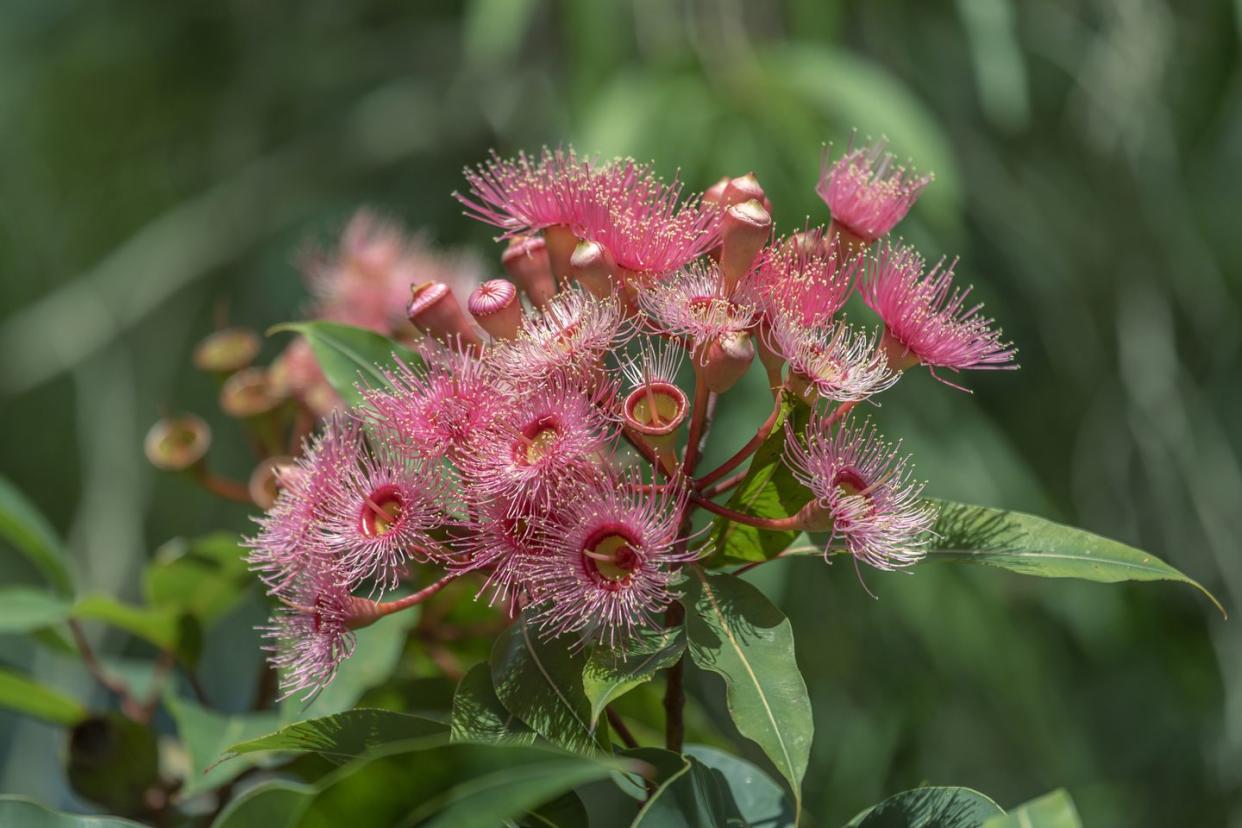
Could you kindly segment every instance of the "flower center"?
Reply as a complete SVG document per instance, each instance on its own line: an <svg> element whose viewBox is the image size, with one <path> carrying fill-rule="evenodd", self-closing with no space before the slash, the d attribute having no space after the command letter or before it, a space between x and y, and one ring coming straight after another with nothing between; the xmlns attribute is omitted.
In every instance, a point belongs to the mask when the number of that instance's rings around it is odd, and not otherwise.
<svg viewBox="0 0 1242 828"><path fill-rule="evenodd" d="M640 566L641 562L639 555L634 548L632 539L614 530L603 530L591 536L584 545L582 552L587 571L593 574L605 588L620 589Z"/></svg>
<svg viewBox="0 0 1242 828"><path fill-rule="evenodd" d="M541 461L552 450L561 435L561 427L556 417L550 415L541 418L527 426L520 434L518 442L514 445L514 456L519 465L534 465Z"/></svg>
<svg viewBox="0 0 1242 828"><path fill-rule="evenodd" d="M836 473L833 483L834 487L847 495L860 495L867 497L868 484L858 472L851 468L844 468Z"/></svg>
<svg viewBox="0 0 1242 828"><path fill-rule="evenodd" d="M393 530L402 513L404 505L399 488L391 483L374 490L365 500L360 510L359 521L359 529L365 537L379 537Z"/></svg>

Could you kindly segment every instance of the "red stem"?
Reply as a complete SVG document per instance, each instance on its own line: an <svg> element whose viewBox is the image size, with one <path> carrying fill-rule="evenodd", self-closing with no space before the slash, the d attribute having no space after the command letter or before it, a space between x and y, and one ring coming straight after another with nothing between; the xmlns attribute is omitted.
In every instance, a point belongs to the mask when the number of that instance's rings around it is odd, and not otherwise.
<svg viewBox="0 0 1242 828"><path fill-rule="evenodd" d="M713 498L732 489L744 481L750 469L744 469L739 471L722 481L706 488L702 492L703 497Z"/></svg>
<svg viewBox="0 0 1242 828"><path fill-rule="evenodd" d="M224 499L236 502L251 504L252 500L246 485L236 481L222 477L204 469L197 477L199 484L208 491Z"/></svg>
<svg viewBox="0 0 1242 828"><path fill-rule="evenodd" d="M797 514L784 518L765 518L742 513L717 504L710 500L699 495L691 494L690 501L694 504L734 522L776 531L799 530L801 525Z"/></svg>
<svg viewBox="0 0 1242 828"><path fill-rule="evenodd" d="M692 475L699 459L700 441L707 417L708 401L710 393L701 371L696 371L696 379L692 415L683 463L683 468L686 475Z"/></svg>
<svg viewBox="0 0 1242 828"><path fill-rule="evenodd" d="M767 438L771 433L779 418L782 406L782 394L779 388L775 396L773 409L766 420L759 428L751 439L731 457L718 467L695 480L695 488L700 489L716 481L734 469L752 455Z"/></svg>
<svg viewBox="0 0 1242 828"><path fill-rule="evenodd" d="M436 594L454 580L470 570L462 570L449 573L442 578L419 591L405 597L391 601L379 603L376 607L377 616L381 617L392 614L418 604Z"/></svg>

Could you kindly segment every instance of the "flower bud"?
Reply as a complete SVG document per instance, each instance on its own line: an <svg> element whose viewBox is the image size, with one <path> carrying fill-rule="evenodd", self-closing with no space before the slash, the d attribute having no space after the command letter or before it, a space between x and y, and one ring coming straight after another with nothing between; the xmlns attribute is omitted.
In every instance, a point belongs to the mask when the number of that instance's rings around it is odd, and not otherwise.
<svg viewBox="0 0 1242 828"><path fill-rule="evenodd" d="M676 385L668 382L652 379L635 388L626 397L623 404L624 424L633 431L641 434L660 455L672 459L676 448L676 432L687 417L689 405L685 393Z"/></svg>
<svg viewBox="0 0 1242 828"><path fill-rule="evenodd" d="M543 233L551 269L556 284L562 284L572 277L571 258L579 240L566 225L554 225L544 229Z"/></svg>
<svg viewBox="0 0 1242 828"><path fill-rule="evenodd" d="M186 414L178 416L162 418L151 427L144 440L144 453L151 464L162 471L182 471L200 465L211 445L211 430L207 423L195 415Z"/></svg>
<svg viewBox="0 0 1242 828"><path fill-rule="evenodd" d="M583 241L577 245L571 257L571 264L574 276L588 291L598 298L603 299L607 298L612 294L614 286L613 273L616 265L606 248L597 242Z"/></svg>
<svg viewBox="0 0 1242 828"><path fill-rule="evenodd" d="M761 320L760 324L762 333L757 338L757 354L766 372L770 388L776 391L783 383L783 371L786 361L780 354L768 346L766 339L768 327L768 323Z"/></svg>
<svg viewBox="0 0 1242 828"><path fill-rule="evenodd" d="M467 319L457 299L448 286L442 282L429 281L412 287L411 300L407 309L408 319L427 335L445 342L459 340L463 345L480 346L481 340Z"/></svg>
<svg viewBox="0 0 1242 828"><path fill-rule="evenodd" d="M757 201L762 205L766 205L766 197L763 189L753 171L746 174L729 180L722 195L721 202L722 206L727 207L753 200Z"/></svg>
<svg viewBox="0 0 1242 828"><path fill-rule="evenodd" d="M723 177L705 191L702 196L702 202L709 204L721 204L730 181L729 176Z"/></svg>
<svg viewBox="0 0 1242 828"><path fill-rule="evenodd" d="M267 510L273 506L284 484L283 475L296 468L293 458L286 456L274 456L265 459L254 468L247 483L247 489L252 500L260 509Z"/></svg>
<svg viewBox="0 0 1242 828"><path fill-rule="evenodd" d="M229 328L216 331L202 339L194 349L192 360L196 368L202 371L224 377L249 366L260 351L261 342L257 334L246 328Z"/></svg>
<svg viewBox="0 0 1242 828"><path fill-rule="evenodd" d="M536 237L516 237L511 239L508 247L502 256L502 263L511 278L526 294L535 307L542 309L557 292L550 265L544 240Z"/></svg>
<svg viewBox="0 0 1242 828"><path fill-rule="evenodd" d="M731 206L726 212L723 224L720 266L723 278L725 296L731 296L737 284L748 272L756 256L771 235L772 220L770 214L756 199Z"/></svg>
<svg viewBox="0 0 1242 828"><path fill-rule="evenodd" d="M468 300L467 307L471 315L485 331L495 339L512 339L517 333L522 319L522 308L515 286L509 281L502 279L494 279L484 283L474 290Z"/></svg>
<svg viewBox="0 0 1242 828"><path fill-rule="evenodd" d="M702 351L696 364L709 390L718 394L723 393L733 386L746 372L755 355L755 350L750 335L745 331L724 333L708 344Z"/></svg>

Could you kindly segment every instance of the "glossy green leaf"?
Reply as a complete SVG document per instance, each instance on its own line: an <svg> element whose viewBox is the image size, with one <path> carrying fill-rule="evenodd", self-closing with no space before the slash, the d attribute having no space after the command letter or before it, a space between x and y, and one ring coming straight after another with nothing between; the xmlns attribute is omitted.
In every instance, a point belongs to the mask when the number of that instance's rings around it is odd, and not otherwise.
<svg viewBox="0 0 1242 828"><path fill-rule="evenodd" d="M687 745L684 752L703 764L720 772L724 778L741 815L749 825L765 828L793 828L795 824L794 807L784 789L765 772L746 760L716 748L704 745Z"/></svg>
<svg viewBox="0 0 1242 828"><path fill-rule="evenodd" d="M680 659L685 649L684 631L678 628L673 630L641 630L623 648L597 647L589 654L583 670L582 680L584 691L591 705L590 722L593 727L608 704L643 683L652 679L657 672L672 666Z"/></svg>
<svg viewBox="0 0 1242 828"><path fill-rule="evenodd" d="M11 670L0 668L0 708L59 725L72 726L87 718L88 712L80 702L52 688Z"/></svg>
<svg viewBox="0 0 1242 828"><path fill-rule="evenodd" d="M270 329L268 333L289 332L301 334L306 338L329 384L349 405L357 405L364 400L358 389L360 383L365 387L382 387L387 385L382 369L394 368L398 359L413 365L420 361L418 355L401 344L370 330L333 322L321 321L309 321L278 325Z"/></svg>
<svg viewBox="0 0 1242 828"><path fill-rule="evenodd" d="M221 532L192 540L178 539L162 545L144 572L143 588L147 603L154 607L188 613L206 625L224 614L238 602L253 582L245 561L245 551L239 544L236 534Z"/></svg>
<svg viewBox="0 0 1242 828"><path fill-rule="evenodd" d="M297 823L303 810L309 803L316 792L315 787L282 780L272 780L253 787L235 798L228 805L212 823L212 828L293 828Z"/></svg>
<svg viewBox="0 0 1242 828"><path fill-rule="evenodd" d="M1012 809L1006 814L989 818L983 823L983 828L1082 828L1082 824L1075 806L1069 794L1064 789L1059 789Z"/></svg>
<svg viewBox="0 0 1242 828"><path fill-rule="evenodd" d="M640 748L624 752L626 756L644 761L656 769L655 787L646 800L633 823L634 828L698 828L704 826L727 828L746 828L747 824L734 800L724 775L719 771L709 767L694 757L656 748Z"/></svg>
<svg viewBox="0 0 1242 828"><path fill-rule="evenodd" d="M936 536L927 556L931 560L961 561L1005 569L1022 574L1053 578L1074 578L1102 582L1170 580L1183 583L1198 589L1225 615L1225 610L1216 598L1202 585L1149 553L1092 533L1019 512L945 501L931 501L941 509L934 530Z"/></svg>
<svg viewBox="0 0 1242 828"><path fill-rule="evenodd" d="M517 820L516 825L520 828L590 828L589 815L581 798L575 792L570 791L540 806Z"/></svg>
<svg viewBox="0 0 1242 828"><path fill-rule="evenodd" d="M66 776L71 786L78 795L114 813L134 816L147 810L147 793L160 782L159 751L156 732L150 724L137 722L119 712L114 711L79 722L70 733L66 769Z"/></svg>
<svg viewBox="0 0 1242 828"><path fill-rule="evenodd" d="M257 760L251 756L243 756L228 762L221 763L217 761L235 745L272 733L280 725L280 714L276 711L241 714L226 714L207 709L192 701L169 694L164 701L176 724L178 736L189 754L190 766L182 791L186 798L217 787L255 764Z"/></svg>
<svg viewBox="0 0 1242 828"><path fill-rule="evenodd" d="M726 701L731 716L740 733L758 744L788 782L795 797L795 816L801 811L801 781L806 771L813 731L812 711L805 684L795 658L792 628L787 618L755 587L729 574L708 575L697 567L691 567L684 601L687 610L686 629L690 654L697 667L720 674L726 682Z"/></svg>
<svg viewBox="0 0 1242 828"><path fill-rule="evenodd" d="M501 633L494 645L490 663L495 692L504 707L553 744L579 753L608 748L607 730L591 726L591 706L583 687L583 671L586 660L585 654L572 648L571 641L563 639L543 640L523 616Z"/></svg>
<svg viewBox="0 0 1242 828"><path fill-rule="evenodd" d="M117 817L93 816L66 813L54 810L25 797L13 795L0 795L0 825L18 828L144 828L140 823Z"/></svg>
<svg viewBox="0 0 1242 828"><path fill-rule="evenodd" d="M634 763L576 755L537 747L470 744L456 744L432 747L394 745L350 763L326 779L304 815L302 828L334 828L357 821L359 803L366 802L368 823L378 825L406 825L424 828L459 828L463 826L493 826L518 817L580 785L608 777L613 771L634 769Z"/></svg>
<svg viewBox="0 0 1242 828"><path fill-rule="evenodd" d="M19 586L0 589L0 634L19 633L40 629L66 620L70 616L71 604L63 598L42 589Z"/></svg>
<svg viewBox="0 0 1242 828"><path fill-rule="evenodd" d="M451 724L451 735L454 742L472 741L494 743L533 744L538 735L502 704L495 691L490 666L484 662L473 666L462 679L453 697Z"/></svg>
<svg viewBox="0 0 1242 828"><path fill-rule="evenodd" d="M785 394L782 403L782 409L777 424L751 460L746 477L726 503L731 510L767 518L784 518L796 513L812 498L809 490L798 481L782 460L788 429L799 431L804 428L810 413L808 405L794 394ZM771 559L788 547L798 536L798 532L762 530L718 517L714 522L709 546L714 550L706 565L713 567Z"/></svg>
<svg viewBox="0 0 1242 828"><path fill-rule="evenodd" d="M390 711L370 709L353 709L336 714L295 723L261 737L232 745L226 757L250 753L270 751L301 753L312 752L317 753L334 762L345 762L379 745L422 738L442 737L447 741L448 727L441 723L418 717Z"/></svg>
<svg viewBox="0 0 1242 828"><path fill-rule="evenodd" d="M847 824L846 828L891 828L896 825L905 828L980 828L987 819L1005 813L993 800L975 790L959 787L925 787L896 794L859 814Z"/></svg>
<svg viewBox="0 0 1242 828"><path fill-rule="evenodd" d="M39 570L58 593L70 596L73 592L73 581L69 570L67 554L60 540L47 520L21 492L6 478L0 475L0 537L7 541Z"/></svg>

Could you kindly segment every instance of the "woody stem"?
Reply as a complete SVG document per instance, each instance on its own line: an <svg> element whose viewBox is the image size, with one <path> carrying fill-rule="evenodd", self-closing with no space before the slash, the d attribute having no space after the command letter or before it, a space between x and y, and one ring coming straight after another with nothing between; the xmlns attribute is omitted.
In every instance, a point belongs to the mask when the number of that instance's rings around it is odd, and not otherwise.
<svg viewBox="0 0 1242 828"><path fill-rule="evenodd" d="M737 467L755 452L771 433L779 419L782 407L782 389L776 389L773 408L767 419L757 430L753 437L731 457L715 469L695 480L695 489L701 489L716 481Z"/></svg>
<svg viewBox="0 0 1242 828"><path fill-rule="evenodd" d="M765 518L746 514L727 508L697 494L690 494L690 501L696 505L736 523L777 531L797 530L801 528L801 521L797 514L783 518Z"/></svg>

